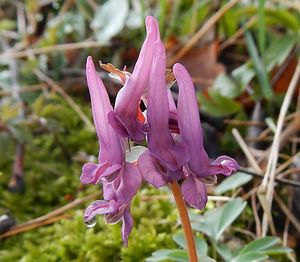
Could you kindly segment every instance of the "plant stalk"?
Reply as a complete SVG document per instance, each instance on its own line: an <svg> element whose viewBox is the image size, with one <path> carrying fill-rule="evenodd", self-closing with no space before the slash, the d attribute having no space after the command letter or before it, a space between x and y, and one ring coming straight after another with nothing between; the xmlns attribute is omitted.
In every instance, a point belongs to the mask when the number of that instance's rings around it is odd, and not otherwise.
<svg viewBox="0 0 300 262"><path fill-rule="evenodd" d="M175 182L170 183L171 188L177 207L183 227L185 239L187 244L189 260L191 262L198 262L197 254L194 239L192 230L191 225L187 211L186 205L183 199L180 188L176 180Z"/></svg>

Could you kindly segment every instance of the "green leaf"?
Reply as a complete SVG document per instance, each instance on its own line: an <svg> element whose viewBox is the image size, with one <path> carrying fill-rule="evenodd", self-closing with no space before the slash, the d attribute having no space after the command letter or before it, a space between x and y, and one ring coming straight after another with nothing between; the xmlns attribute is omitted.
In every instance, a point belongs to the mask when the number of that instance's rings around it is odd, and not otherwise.
<svg viewBox="0 0 300 262"><path fill-rule="evenodd" d="M240 90L244 90L255 75L255 72L253 68L252 67L252 63L248 62L232 71L232 75L236 81L240 86Z"/></svg>
<svg viewBox="0 0 300 262"><path fill-rule="evenodd" d="M225 179L214 189L216 195L217 194L222 194L228 191L233 190L249 182L252 178L252 176L242 172L239 171L237 172L231 176Z"/></svg>
<svg viewBox="0 0 300 262"><path fill-rule="evenodd" d="M217 261L207 256L198 256L198 262L215 262Z"/></svg>
<svg viewBox="0 0 300 262"><path fill-rule="evenodd" d="M177 250L173 249L175 250L165 250L157 251L152 254L152 257L146 259L146 262L150 262L163 261L167 260L170 261L188 262L189 261L187 251L183 250ZM209 257L204 255L200 255L199 257L198 255L198 261L201 262L216 262L215 260Z"/></svg>
<svg viewBox="0 0 300 262"><path fill-rule="evenodd" d="M212 115L217 116L224 116L233 114L238 112L242 109L240 104L237 102L231 99L220 94L221 93L217 90L211 89L209 91L209 99L202 94L199 95L199 97L200 103L204 111L205 111Z"/></svg>
<svg viewBox="0 0 300 262"><path fill-rule="evenodd" d="M219 91L219 93L225 97L231 98L235 98L236 97L240 94L242 90L239 87L233 80L232 78L227 75L222 73L223 74L218 75L218 76L215 81L213 87L214 89Z"/></svg>
<svg viewBox="0 0 300 262"><path fill-rule="evenodd" d="M269 255L277 255L289 253L293 252L294 251L290 248L286 247L272 247L274 248L270 248L263 250L264 254Z"/></svg>
<svg viewBox="0 0 300 262"><path fill-rule="evenodd" d="M189 260L188 261L188 256L187 251L183 250L175 250L166 255L168 259L172 259L174 261L184 262L188 262Z"/></svg>
<svg viewBox="0 0 300 262"><path fill-rule="evenodd" d="M225 261L231 261L232 257L233 256L231 251L228 247L227 245L223 244L218 244L220 245L216 245L216 249L217 251L222 257Z"/></svg>
<svg viewBox="0 0 300 262"><path fill-rule="evenodd" d="M202 232L206 234L215 242L217 242L225 230L232 224L235 219L239 216L246 206L246 202L238 198L227 203L223 206L216 209L212 210L206 212L203 217L199 216L196 220L200 220L200 222L196 221L192 221L192 227L196 230ZM195 218L192 219L195 220Z"/></svg>
<svg viewBox="0 0 300 262"><path fill-rule="evenodd" d="M198 256L205 255L207 255L208 251L208 246L205 240L201 239L200 237L196 236L195 238L195 242Z"/></svg>
<svg viewBox="0 0 300 262"><path fill-rule="evenodd" d="M240 250L239 254L243 254L249 252L263 251L263 250L273 246L279 243L280 241L281 240L277 237L269 236L263 238L255 240L246 245L245 247Z"/></svg>
<svg viewBox="0 0 300 262"><path fill-rule="evenodd" d="M270 45L265 52L265 57L266 69L269 73L275 66L279 66L284 63L286 59L299 39L298 35L289 35L282 37L274 37L272 40ZM251 60L237 68L233 70L231 74L235 81L234 82L238 84L238 89L241 92L246 88L250 81L254 78L256 74L253 68L253 64Z"/></svg>
<svg viewBox="0 0 300 262"><path fill-rule="evenodd" d="M291 10L286 10L282 8L265 8L265 17L266 25L274 25L278 26L280 25L284 27L284 28L288 28L294 31L294 32L298 32L300 27L300 21L296 14L290 11ZM258 13L258 8L254 6L249 6L249 5L244 8L240 8L235 15L240 18L238 19L243 19L252 17Z"/></svg>
<svg viewBox="0 0 300 262"><path fill-rule="evenodd" d="M224 29L223 29L226 36L226 38L228 38L234 34L238 29L239 22L238 17L234 14L236 13L236 9L228 9L223 16L223 17L220 21L220 25L223 26Z"/></svg>
<svg viewBox="0 0 300 262"><path fill-rule="evenodd" d="M276 66L279 66L284 63L288 56L299 39L299 36L295 35L286 35L283 37L274 37L272 40L270 45L266 51L266 55L265 55L267 70L270 71Z"/></svg>
<svg viewBox="0 0 300 262"><path fill-rule="evenodd" d="M206 241L202 239L198 236L197 236L193 239L195 239L195 243L197 251L197 253L199 256L202 255L207 255L208 249L208 247ZM183 233L178 233L174 235L173 234L173 239L178 245L184 249L187 249L187 247L185 239Z"/></svg>
<svg viewBox="0 0 300 262"><path fill-rule="evenodd" d="M239 216L246 206L247 205L245 201L243 201L239 198L227 203L223 206L223 208L219 212L220 216L218 217L219 221L217 229L216 240L218 240L226 229L232 224L235 219Z"/></svg>
<svg viewBox="0 0 300 262"><path fill-rule="evenodd" d="M162 261L167 259L167 255L173 251L172 249L162 249L164 250L159 250L152 253L152 256L146 259L145 261L148 262Z"/></svg>
<svg viewBox="0 0 300 262"><path fill-rule="evenodd" d="M128 14L129 9L129 5L128 0L118 1L120 0L110 0L99 6L96 11L94 18L91 24L92 27L95 31L96 39L106 44L110 39L118 34L124 28Z"/></svg>
<svg viewBox="0 0 300 262"><path fill-rule="evenodd" d="M258 25L259 23L258 31L258 44L260 53L263 58L265 53L266 36L266 32L265 13L265 4L266 0L259 0L258 13Z"/></svg>
<svg viewBox="0 0 300 262"><path fill-rule="evenodd" d="M204 0L199 2L194 2L194 3L189 9L177 16L176 25L178 29L180 35L184 35L185 36L194 33L203 21L207 15L210 9L209 4L208 6L209 0Z"/></svg>
<svg viewBox="0 0 300 262"><path fill-rule="evenodd" d="M162 250L156 251L152 253L152 257L147 258L146 260L147 262L162 261L171 259L174 261L178 261L187 262L188 260L188 258L187 251L178 249L166 249Z"/></svg>
<svg viewBox="0 0 300 262"><path fill-rule="evenodd" d="M178 234L174 234L172 238L173 238L173 239L178 245L184 249L187 249L186 240L185 242L184 234L182 233L176 233Z"/></svg>
<svg viewBox="0 0 300 262"><path fill-rule="evenodd" d="M245 32L245 36L247 47L249 54L252 59L254 67L260 86L262 95L266 98L269 99L271 98L273 94L269 81L265 65L263 61L260 57L257 50L255 43L252 36L250 32L248 31L249 32Z"/></svg>
<svg viewBox="0 0 300 262"><path fill-rule="evenodd" d="M249 253L244 253L239 255L231 260L231 262L256 262L263 261L269 257L261 252L247 252Z"/></svg>
<svg viewBox="0 0 300 262"><path fill-rule="evenodd" d="M295 31L295 32L299 32L300 26L300 22L299 17L288 10L280 9L282 8L279 8L275 9L266 9L266 18L268 19L268 23L271 24L281 24L285 27L289 28Z"/></svg>

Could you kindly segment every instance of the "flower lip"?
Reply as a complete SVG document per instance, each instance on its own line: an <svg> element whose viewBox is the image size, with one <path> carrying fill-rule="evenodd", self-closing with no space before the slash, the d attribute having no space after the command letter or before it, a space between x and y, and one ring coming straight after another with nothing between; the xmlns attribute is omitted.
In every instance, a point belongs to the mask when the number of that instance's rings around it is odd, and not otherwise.
<svg viewBox="0 0 300 262"><path fill-rule="evenodd" d="M219 171L219 173L220 173L226 176L230 176L231 175L239 169L239 165L236 160L228 156L223 155L221 156L220 156L215 160L210 163L210 168L216 172Z"/></svg>
<svg viewBox="0 0 300 262"><path fill-rule="evenodd" d="M114 224L118 223L121 219L126 208L128 204L125 204L121 205L116 213L112 213L108 214L105 215L105 219L106 223L110 224Z"/></svg>
<svg viewBox="0 0 300 262"><path fill-rule="evenodd" d="M117 202L114 200L109 201L101 200L96 200L87 207L84 214L84 221L87 222L93 219L96 215L103 214L114 214L118 211L119 207L123 204Z"/></svg>
<svg viewBox="0 0 300 262"><path fill-rule="evenodd" d="M100 164L88 163L84 165L82 169L82 173L80 179L83 184L97 184L99 183L101 179L105 178L106 180L110 180L115 178L118 172L121 168L121 165L117 164L110 166L107 161L105 162Z"/></svg>

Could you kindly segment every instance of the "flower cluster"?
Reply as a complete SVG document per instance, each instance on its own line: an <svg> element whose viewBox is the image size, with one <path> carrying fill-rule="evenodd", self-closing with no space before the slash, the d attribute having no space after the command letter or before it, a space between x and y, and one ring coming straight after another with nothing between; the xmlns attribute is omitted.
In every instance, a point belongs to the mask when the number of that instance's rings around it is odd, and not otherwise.
<svg viewBox="0 0 300 262"><path fill-rule="evenodd" d="M94 201L85 211L84 220L88 223L94 219L96 215L103 214L108 223L115 223L122 219L122 236L124 244L128 244L128 238L133 226L133 219L130 213L131 202L143 180L158 188L174 181L180 181L183 198L191 207L201 209L205 207L207 200L206 184L215 183L217 174L230 175L238 169L238 165L235 160L227 156L220 156L215 161L210 160L203 146L203 138L195 90L190 76L184 66L176 63L173 67L173 73L179 87L178 101L176 106L167 83L166 72L166 51L161 41L158 25L155 19L150 16L146 18L147 35L132 73L113 69L123 85L117 95L114 109L112 106L103 83L97 74L91 57L87 58L86 72L92 107L93 117L99 142L98 164L90 163L83 165L81 180L84 184L103 184L103 200ZM148 147L139 157L135 163L130 163L125 160L125 152L128 139L138 143L146 139ZM148 110L143 113L140 108L141 99Z"/></svg>

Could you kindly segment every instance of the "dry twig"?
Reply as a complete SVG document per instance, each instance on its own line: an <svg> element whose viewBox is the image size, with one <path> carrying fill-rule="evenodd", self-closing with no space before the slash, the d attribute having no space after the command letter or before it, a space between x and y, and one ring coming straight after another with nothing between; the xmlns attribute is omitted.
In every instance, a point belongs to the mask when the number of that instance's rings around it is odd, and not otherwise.
<svg viewBox="0 0 300 262"><path fill-rule="evenodd" d="M292 79L289 86L286 94L280 111L273 142L271 147L270 154L265 175L259 190L260 198L261 196L262 205L265 211L265 212L269 212L271 208L273 197L275 177L279 151L280 145L280 139L283 126L286 114L292 98L294 92L297 86L298 81L300 76L300 60L299 60L295 71ZM262 229L262 236L266 235L268 227L266 216L263 220Z"/></svg>
<svg viewBox="0 0 300 262"><path fill-rule="evenodd" d="M38 69L37 68L34 72L40 80L44 81L51 86L51 88L60 94L67 102L79 116L83 121L86 125L89 130L93 131L95 130L93 125L89 119L81 109L70 96L66 93L62 87L61 87L55 82L41 71Z"/></svg>
<svg viewBox="0 0 300 262"><path fill-rule="evenodd" d="M197 33L193 35L193 36L183 48L177 53L172 57L168 63L168 68L171 66L187 54L190 49L199 41L199 39L203 37L218 20L229 10L241 0L231 0L228 2L211 17L210 18L200 29Z"/></svg>
<svg viewBox="0 0 300 262"><path fill-rule="evenodd" d="M79 198L55 210L50 212L47 214L37 218L31 220L13 227L8 231L0 236L0 239L15 235L20 233L34 229L48 224L53 223L62 219L62 218L66 218L66 216L62 214L71 209L79 205L88 200L93 199L99 196L100 196L100 192L99 192L91 194L85 197Z"/></svg>
<svg viewBox="0 0 300 262"><path fill-rule="evenodd" d="M300 231L300 222L298 220L292 213L289 209L276 192L274 192L274 198L278 205L286 216L288 217L290 221L296 229L299 233Z"/></svg>
<svg viewBox="0 0 300 262"><path fill-rule="evenodd" d="M21 58L28 57L45 53L50 53L60 51L76 49L81 49L85 48L98 47L102 45L100 42L94 41L83 41L85 42L74 43L62 44L50 46L43 47L39 48L29 49L22 51L18 51L14 52L8 51L1 54L0 55L0 60L10 58Z"/></svg>

